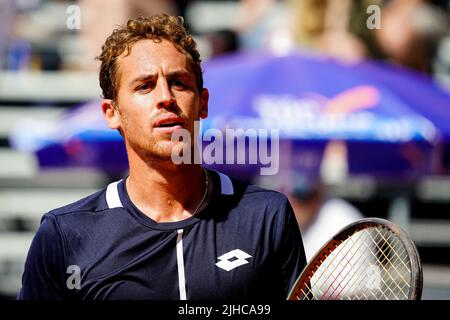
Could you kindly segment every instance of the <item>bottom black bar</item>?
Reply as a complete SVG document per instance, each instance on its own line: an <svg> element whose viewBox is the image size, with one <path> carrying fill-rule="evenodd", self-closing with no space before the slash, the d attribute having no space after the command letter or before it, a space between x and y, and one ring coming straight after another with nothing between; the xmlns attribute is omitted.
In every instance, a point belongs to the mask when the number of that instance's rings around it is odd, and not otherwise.
<svg viewBox="0 0 450 320"><path fill-rule="evenodd" d="M448 310L449 301L403 301L399 302L391 301L314 301L300 302L290 301L273 303L255 302L236 302L182 301L173 302L163 301L137 301L79 302L48 302L26 301L5 301L0 303L0 314L9 314L17 316L30 314L34 317L41 315L46 319L54 317L60 319L68 317L76 317L81 319L90 318L97 315L103 318L107 316L122 317L127 320L137 316L147 319L173 319L194 320L217 319L259 319L263 320L288 319L297 319L315 316L330 315L334 318L347 317L351 315L368 316L366 315L382 316L398 314L403 317L415 315L420 311L433 310L434 314Z"/></svg>

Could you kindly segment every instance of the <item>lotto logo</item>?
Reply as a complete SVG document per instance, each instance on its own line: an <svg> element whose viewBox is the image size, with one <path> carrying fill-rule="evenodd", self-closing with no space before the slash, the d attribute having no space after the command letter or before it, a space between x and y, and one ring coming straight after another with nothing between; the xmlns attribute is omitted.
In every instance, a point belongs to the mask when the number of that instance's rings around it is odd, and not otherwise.
<svg viewBox="0 0 450 320"><path fill-rule="evenodd" d="M250 263L245 259L251 258L251 256L243 251L239 249L235 249L217 258L221 261L216 263L216 266L226 271L229 271L238 267L245 264Z"/></svg>

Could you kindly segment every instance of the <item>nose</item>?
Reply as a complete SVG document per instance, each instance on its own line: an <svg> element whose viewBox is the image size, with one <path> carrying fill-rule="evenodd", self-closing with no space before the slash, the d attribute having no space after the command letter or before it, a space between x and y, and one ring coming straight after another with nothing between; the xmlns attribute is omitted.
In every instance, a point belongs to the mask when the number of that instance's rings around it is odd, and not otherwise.
<svg viewBox="0 0 450 320"><path fill-rule="evenodd" d="M157 86L158 88L158 94L157 107L160 108L172 108L176 106L176 101L172 94L170 88L166 79L160 79Z"/></svg>

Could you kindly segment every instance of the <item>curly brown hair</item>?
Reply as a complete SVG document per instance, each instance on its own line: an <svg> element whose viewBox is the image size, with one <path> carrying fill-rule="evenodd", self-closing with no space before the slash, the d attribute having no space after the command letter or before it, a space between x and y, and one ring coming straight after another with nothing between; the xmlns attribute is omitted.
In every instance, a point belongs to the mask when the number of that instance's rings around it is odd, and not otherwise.
<svg viewBox="0 0 450 320"><path fill-rule="evenodd" d="M197 45L192 36L188 34L184 26L184 19L180 16L173 16L166 14L159 14L149 17L141 17L130 19L125 26L116 28L106 40L102 48L102 52L96 59L101 61L99 76L100 87L104 98L114 100L116 96L116 91L118 88L118 82L116 76L118 59L125 51L128 56L133 45L140 40L149 39L158 41L165 39L173 43L176 48L186 56L194 70L197 82L197 87L200 92L203 87L203 80L200 55L197 48Z"/></svg>

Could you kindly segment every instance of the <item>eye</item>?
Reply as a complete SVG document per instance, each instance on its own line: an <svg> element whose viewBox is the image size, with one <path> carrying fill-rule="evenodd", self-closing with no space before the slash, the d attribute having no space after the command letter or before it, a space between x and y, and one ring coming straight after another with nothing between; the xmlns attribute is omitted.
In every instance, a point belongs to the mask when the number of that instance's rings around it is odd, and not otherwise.
<svg viewBox="0 0 450 320"><path fill-rule="evenodd" d="M184 80L180 79L175 79L171 81L171 86L173 86L180 89L185 89L189 88L189 86Z"/></svg>
<svg viewBox="0 0 450 320"><path fill-rule="evenodd" d="M148 91L152 89L152 85L149 83L144 83L140 85L135 89L138 91L144 92Z"/></svg>

